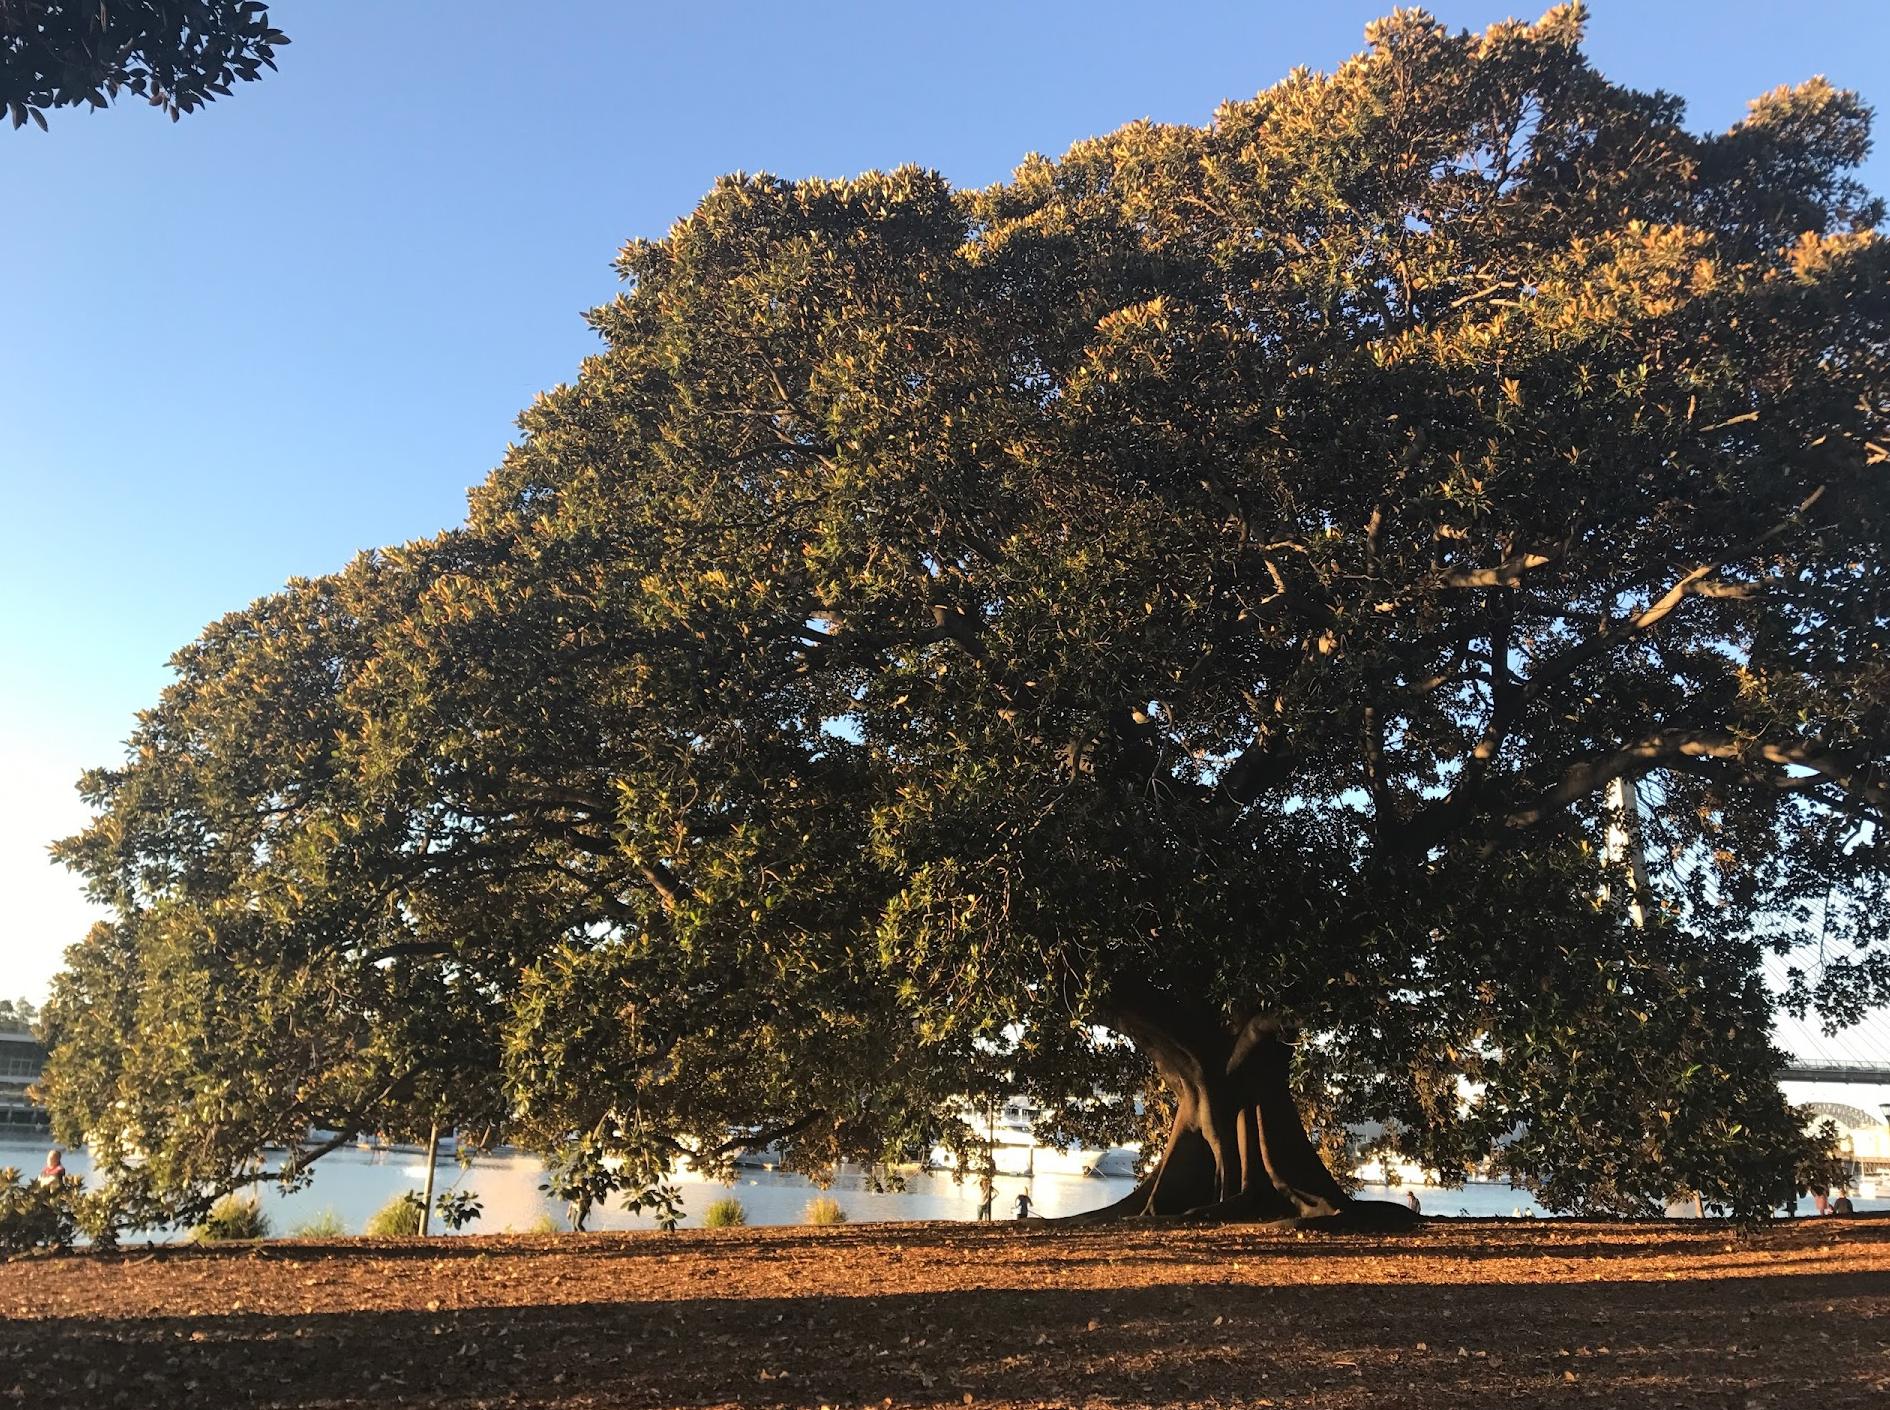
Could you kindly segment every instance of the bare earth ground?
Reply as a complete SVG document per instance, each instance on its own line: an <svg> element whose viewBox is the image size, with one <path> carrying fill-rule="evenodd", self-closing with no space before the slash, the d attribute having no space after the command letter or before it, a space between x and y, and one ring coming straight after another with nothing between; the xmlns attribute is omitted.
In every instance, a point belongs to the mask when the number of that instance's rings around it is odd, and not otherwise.
<svg viewBox="0 0 1890 1410"><path fill-rule="evenodd" d="M47 1406L789 1406L1119 1406L1472 1407L1497 1404L1834 1407L1890 1404L1890 1218L1801 1220L1746 1238L1712 1225L1434 1222L1413 1235L1326 1236L1196 1227L1078 1230L1039 1225L878 1225L853 1228L315 1242L22 1259L0 1266L0 1400Z"/></svg>

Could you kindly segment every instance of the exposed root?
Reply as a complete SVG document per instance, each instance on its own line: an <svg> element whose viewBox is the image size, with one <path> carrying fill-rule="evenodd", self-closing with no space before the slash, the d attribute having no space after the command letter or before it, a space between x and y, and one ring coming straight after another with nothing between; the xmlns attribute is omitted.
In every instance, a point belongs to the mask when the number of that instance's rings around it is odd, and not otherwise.
<svg viewBox="0 0 1890 1410"><path fill-rule="evenodd" d="M1296 1207L1276 1191L1268 1188L1246 1192L1231 1198L1195 1207L1181 1216L1182 1221L1190 1223L1272 1223L1287 1219L1302 1217Z"/></svg>
<svg viewBox="0 0 1890 1410"><path fill-rule="evenodd" d="M1401 1203L1379 1200L1353 1200L1332 1213L1303 1215L1278 1221L1275 1227L1331 1233L1393 1233L1410 1231L1424 1224L1422 1216Z"/></svg>
<svg viewBox="0 0 1890 1410"><path fill-rule="evenodd" d="M1276 1190L1251 1191L1230 1199L1201 1205L1180 1213L1160 1213L1153 1208L1149 1189L1140 1186L1131 1195L1101 1209L1056 1218L1045 1222L1078 1227L1133 1222L1144 1224L1249 1224L1273 1229L1333 1233L1400 1233L1414 1230L1426 1223L1422 1217L1401 1203L1378 1200L1349 1200L1340 1208L1299 1212Z"/></svg>

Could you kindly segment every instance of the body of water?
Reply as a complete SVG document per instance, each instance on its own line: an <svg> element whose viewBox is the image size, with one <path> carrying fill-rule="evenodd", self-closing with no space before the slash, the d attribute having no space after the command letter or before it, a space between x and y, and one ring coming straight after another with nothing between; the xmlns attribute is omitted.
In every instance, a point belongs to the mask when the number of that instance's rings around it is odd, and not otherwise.
<svg viewBox="0 0 1890 1410"><path fill-rule="evenodd" d="M708 1203L728 1196L741 1200L751 1225L802 1224L808 1200L823 1194L835 1200L853 1222L974 1219L979 1201L976 1181L955 1182L948 1173L908 1174L904 1190L876 1190L862 1173L844 1169L825 1191L801 1176L745 1169L729 1184L679 1172L675 1180L684 1202L683 1226L697 1226ZM423 1153L343 1148L318 1161L308 1186L288 1194L266 1186L260 1196L276 1236L290 1235L298 1224L332 1213L350 1233L358 1233L374 1212L403 1193L423 1190L426 1171ZM525 1153L478 1156L466 1167L444 1156L435 1170L435 1190L464 1189L480 1196L484 1215L465 1232L528 1231L549 1216L565 1227L565 1206L540 1190L544 1177L541 1162ZM995 1214L1000 1221L1011 1216L1017 1194L1029 1193L1034 1213L1053 1217L1100 1208L1121 1198L1134 1186L1131 1180L1040 1173L1032 1177L998 1175ZM1455 1189L1415 1187L1427 1215L1538 1216L1544 1213L1528 1194L1502 1184L1474 1183ZM0 1166L13 1165L30 1177L42 1166L48 1146L9 1137L0 1141ZM654 1228L652 1218L609 1206L591 1211L588 1229ZM1359 1193L1365 1197L1403 1200L1404 1189L1367 1184ZM90 1168L83 1151L68 1152L64 1162L74 1175L88 1176ZM1890 1200L1858 1200L1857 1209L1890 1209Z"/></svg>

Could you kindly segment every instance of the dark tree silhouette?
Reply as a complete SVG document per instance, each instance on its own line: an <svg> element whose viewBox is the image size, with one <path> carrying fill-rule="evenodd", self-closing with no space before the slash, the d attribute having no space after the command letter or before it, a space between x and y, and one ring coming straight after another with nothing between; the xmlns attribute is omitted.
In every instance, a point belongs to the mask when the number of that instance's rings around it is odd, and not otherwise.
<svg viewBox="0 0 1890 1410"><path fill-rule="evenodd" d="M45 130L47 111L84 104L102 109L123 90L145 98L175 120L220 96L227 96L236 82L258 79L264 66L273 70L275 50L291 41L270 25L267 6L247 0L0 0L0 108L18 129L30 120Z"/></svg>

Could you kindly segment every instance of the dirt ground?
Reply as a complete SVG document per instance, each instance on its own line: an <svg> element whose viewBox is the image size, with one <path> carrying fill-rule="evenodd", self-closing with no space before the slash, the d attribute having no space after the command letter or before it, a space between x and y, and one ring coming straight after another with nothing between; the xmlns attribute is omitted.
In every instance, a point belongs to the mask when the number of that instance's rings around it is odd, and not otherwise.
<svg viewBox="0 0 1890 1410"><path fill-rule="evenodd" d="M1890 1404L1890 1218L1800 1220L1748 1238L1714 1226L1434 1221L1415 1234L1326 1236L1215 1228L1066 1229L1052 1226L946 1224L265 1244L20 1259L0 1266L0 1399L38 1406L783 1406L1139 1406L1449 1407L1559 1405L1840 1407Z"/></svg>

